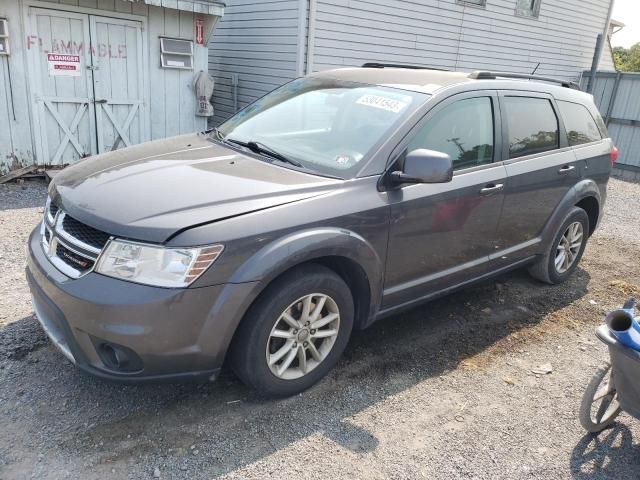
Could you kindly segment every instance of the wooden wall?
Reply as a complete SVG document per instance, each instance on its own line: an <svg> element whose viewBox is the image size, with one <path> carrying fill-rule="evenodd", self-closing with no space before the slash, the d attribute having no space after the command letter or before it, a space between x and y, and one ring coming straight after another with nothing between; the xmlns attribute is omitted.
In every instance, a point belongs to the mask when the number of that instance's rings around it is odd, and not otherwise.
<svg viewBox="0 0 640 480"><path fill-rule="evenodd" d="M147 42L148 94L144 112L147 118L146 139L155 139L203 130L207 123L206 118L196 116L196 100L192 85L194 75L199 71L208 69L207 46L194 45L194 71L161 69L160 64L160 53L159 36L168 36L194 40L194 13L146 5L141 3L118 0L46 0L38 5L56 4L52 8L61 9L77 7L100 10L92 13L107 16L116 16L120 13L139 17L147 20L147 28L144 34ZM32 164L36 161L34 141L31 128L31 113L34 101L29 90L25 44L26 33L23 7L29 0L10 1L0 1L0 17L8 18L11 35L11 57L0 57L0 124L5 125L0 132L0 175L17 166ZM207 23L212 24L212 17L207 17Z"/></svg>
<svg viewBox="0 0 640 480"><path fill-rule="evenodd" d="M538 19L516 15L516 0L487 0L483 8L456 0L317 0L315 31L311 60L311 70L317 71L350 66L358 66L371 61L425 65L463 71L490 70L530 73L540 61L539 74L576 80L584 69L590 66L598 33L603 31L610 0L542 0ZM214 95L216 110L215 123L219 124L233 114L231 74L239 75L239 109L243 107L280 85L298 76L296 67L300 49L298 35L300 18L308 18L308 12L301 12L299 0L227 0L226 12L212 38L209 53L209 69L219 82ZM600 62L600 70L613 70L611 50L606 42Z"/></svg>

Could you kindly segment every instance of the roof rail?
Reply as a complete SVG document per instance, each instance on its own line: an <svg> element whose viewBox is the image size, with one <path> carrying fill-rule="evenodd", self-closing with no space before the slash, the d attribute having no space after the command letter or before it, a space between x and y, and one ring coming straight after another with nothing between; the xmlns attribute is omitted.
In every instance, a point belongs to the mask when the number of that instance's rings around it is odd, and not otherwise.
<svg viewBox="0 0 640 480"><path fill-rule="evenodd" d="M480 80L503 78L509 78L533 80L555 83L562 85L564 87L579 90L581 90L580 86L576 83L571 81L536 75L504 72L475 71L469 74L469 78Z"/></svg>
<svg viewBox="0 0 640 480"><path fill-rule="evenodd" d="M423 66L410 65L402 64L384 63L372 62L367 62L362 65L361 68L398 68L420 70L428 70L445 71L449 71L448 69L435 67Z"/></svg>

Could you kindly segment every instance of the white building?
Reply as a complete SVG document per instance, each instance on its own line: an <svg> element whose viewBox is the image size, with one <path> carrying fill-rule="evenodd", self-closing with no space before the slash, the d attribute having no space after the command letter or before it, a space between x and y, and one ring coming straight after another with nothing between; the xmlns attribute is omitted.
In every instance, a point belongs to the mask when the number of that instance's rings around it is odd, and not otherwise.
<svg viewBox="0 0 640 480"><path fill-rule="evenodd" d="M205 129L207 118L195 116L197 104L193 86L194 76L201 70L207 70L207 44L217 20L223 16L223 3L206 0L0 0L0 175L11 169L31 164L56 165L71 163L83 157L145 141Z"/></svg>
<svg viewBox="0 0 640 480"><path fill-rule="evenodd" d="M260 0L227 0L226 14L216 29L209 49L210 71L217 80L214 105L216 109L215 123L219 123L240 108L281 84L311 71L347 66L357 66L370 61L422 65L462 70L490 70L530 73L537 67L536 74L575 79L591 66L597 35L605 30L611 0ZM605 42L600 64L600 70L614 70L609 43Z"/></svg>

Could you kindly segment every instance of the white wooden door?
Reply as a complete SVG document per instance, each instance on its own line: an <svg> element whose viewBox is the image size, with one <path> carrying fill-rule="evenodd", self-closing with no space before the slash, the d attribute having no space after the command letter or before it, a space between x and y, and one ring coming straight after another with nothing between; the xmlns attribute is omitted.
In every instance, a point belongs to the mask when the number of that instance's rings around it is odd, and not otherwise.
<svg viewBox="0 0 640 480"><path fill-rule="evenodd" d="M144 73L142 27L140 22L111 18L90 16L94 84L97 145L99 153L115 150L145 141L144 114Z"/></svg>
<svg viewBox="0 0 640 480"><path fill-rule="evenodd" d="M38 164L67 164L97 152L95 117L93 98L93 78L91 68L91 57L89 23L88 16L79 14L42 9L29 8L29 22L32 34L29 38L27 53L28 57L34 109L34 132ZM50 54L78 57L79 65L79 74L53 70Z"/></svg>
<svg viewBox="0 0 640 480"><path fill-rule="evenodd" d="M28 42L28 54L34 109L34 132L38 165L58 165L72 163L84 157L117 149L146 141L144 97L144 67L142 23L134 21L30 7L29 14L32 34ZM65 60L69 56L73 72L63 68L68 65L53 65L52 58Z"/></svg>

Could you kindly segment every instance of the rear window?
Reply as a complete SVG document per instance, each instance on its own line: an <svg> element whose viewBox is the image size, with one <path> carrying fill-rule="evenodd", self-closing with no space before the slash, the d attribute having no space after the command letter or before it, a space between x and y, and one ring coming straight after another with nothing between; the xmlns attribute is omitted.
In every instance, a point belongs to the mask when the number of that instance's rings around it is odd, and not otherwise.
<svg viewBox="0 0 640 480"><path fill-rule="evenodd" d="M559 148L559 133L558 120L549 99L525 97L504 97L509 141L509 159L543 152Z"/></svg>
<svg viewBox="0 0 640 480"><path fill-rule="evenodd" d="M599 130L593 117L587 108L583 105L564 101L558 101L558 106L567 132L568 142L571 146L597 141L602 138Z"/></svg>

